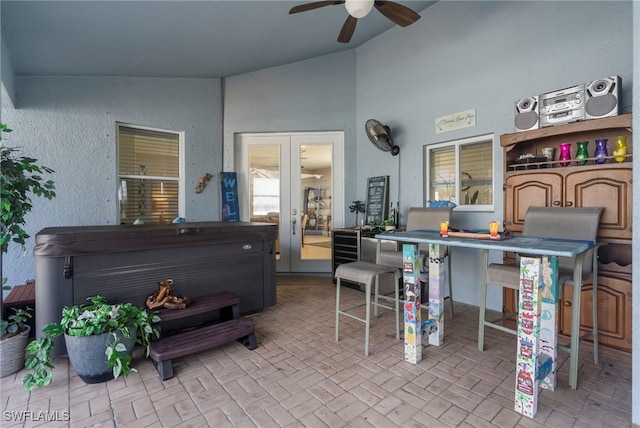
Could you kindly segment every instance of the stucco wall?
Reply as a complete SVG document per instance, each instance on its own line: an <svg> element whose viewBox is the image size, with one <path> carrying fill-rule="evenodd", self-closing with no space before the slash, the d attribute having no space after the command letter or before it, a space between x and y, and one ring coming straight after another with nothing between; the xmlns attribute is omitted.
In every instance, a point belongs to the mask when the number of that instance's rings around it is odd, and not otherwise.
<svg viewBox="0 0 640 428"><path fill-rule="evenodd" d="M345 201L356 200L356 153L355 142L357 133L361 128L354 129L356 106L356 78L355 51L348 51L329 55L305 61L259 71L225 79L224 148L224 164L226 170L234 170L234 134L250 132L344 131L345 139Z"/></svg>
<svg viewBox="0 0 640 428"><path fill-rule="evenodd" d="M489 221L503 219L502 168L502 149L498 143L501 134L514 132L514 100L556 90L615 74L622 76L624 113L631 111L632 69L632 24L631 2L472 2L444 1L423 10L421 19L406 29L394 28L357 49L357 107L356 130L369 118L377 118L391 127L395 142L402 150L397 159L374 148L362 131L356 133L358 167L357 194L364 195L367 176L390 175L391 201L400 201L402 220L411 206L421 206L424 201L424 146L494 132L495 211L475 213L453 212L453 222L461 227L486 228ZM481 268L481 255L473 250L453 249L452 263L459 268L453 269L454 300L477 305L479 301L477 273ZM476 126L440 134L435 133L435 118L469 109L476 109ZM586 22L617 23L613 25L589 25L589 31L578 31L566 22ZM488 305L495 309L501 309L501 291L490 290ZM489 257L498 262L502 254L496 253ZM401 195L398 199L398 170Z"/></svg>
<svg viewBox="0 0 640 428"><path fill-rule="evenodd" d="M87 77L16 77L16 106L15 110L6 96L2 97L2 120L14 130L9 136L9 144L22 147L25 153L38 159L56 171L51 178L55 181L57 195L51 202L35 198L33 212L28 215L26 231L33 236L28 241L25 255L17 245L12 245L8 254L3 259L3 275L8 277L8 284L18 284L34 278L33 237L42 228L53 226L102 225L113 224L117 221L116 178L116 121L185 132L186 196L184 216L189 220L197 221L216 220L220 218L218 181L217 176L222 166L221 111L221 90L220 79L95 78ZM206 171L215 176L202 193L198 194L192 191Z"/></svg>

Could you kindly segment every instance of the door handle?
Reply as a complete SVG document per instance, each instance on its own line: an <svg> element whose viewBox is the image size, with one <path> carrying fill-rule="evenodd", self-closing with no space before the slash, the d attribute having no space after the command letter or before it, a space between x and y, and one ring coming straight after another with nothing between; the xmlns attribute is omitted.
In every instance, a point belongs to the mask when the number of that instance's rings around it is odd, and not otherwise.
<svg viewBox="0 0 640 428"><path fill-rule="evenodd" d="M292 216L292 221L291 219L292 227L292 235L295 235L296 233L296 225L297 221L296 217Z"/></svg>
<svg viewBox="0 0 640 428"><path fill-rule="evenodd" d="M571 201L567 201L565 204L565 206L569 207L573 206L573 202Z"/></svg>

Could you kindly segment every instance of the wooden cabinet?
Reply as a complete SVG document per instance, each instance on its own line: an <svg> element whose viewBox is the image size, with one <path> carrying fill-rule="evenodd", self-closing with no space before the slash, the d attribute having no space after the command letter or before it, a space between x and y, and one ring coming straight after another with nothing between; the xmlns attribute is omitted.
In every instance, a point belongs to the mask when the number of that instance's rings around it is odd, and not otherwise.
<svg viewBox="0 0 640 428"><path fill-rule="evenodd" d="M631 349L631 291L632 287L631 278L627 276L616 277L612 276L599 275L598 280L598 331L600 344L622 349ZM593 323L592 316L592 295L593 291L592 280L584 281L582 289L580 326L583 333L591 331ZM572 292L573 286L565 285L559 311L559 333L569 336L571 332L571 311L573 304Z"/></svg>
<svg viewBox="0 0 640 428"><path fill-rule="evenodd" d="M502 135L500 140L504 155L504 227L515 233L522 233L526 212L530 206L585 207L601 205L604 209L597 238L600 244L607 244L599 250L600 257L606 259L606 263L599 262L599 279L598 300L601 343L623 349L631 350L631 309L630 304L631 280L632 198L632 164L633 148L631 124L631 114L590 120L534 130ZM592 157L595 150L595 139L606 138L609 156L603 164L597 163L595 157L588 158L582 166L575 161L578 141L588 141L588 152ZM581 325L588 326L592 324L591 305L591 282L584 281L583 286ZM563 309L559 317L560 331L564 334L570 334L571 292L564 289L564 300L560 302ZM623 162L617 162L612 155L614 136L627 136L627 154ZM558 159L560 144L571 143L571 161L567 164ZM504 289L504 311L509 312L515 311L513 290ZM555 155L552 160L542 156L543 148L554 148ZM505 262L513 262L513 254L505 254Z"/></svg>

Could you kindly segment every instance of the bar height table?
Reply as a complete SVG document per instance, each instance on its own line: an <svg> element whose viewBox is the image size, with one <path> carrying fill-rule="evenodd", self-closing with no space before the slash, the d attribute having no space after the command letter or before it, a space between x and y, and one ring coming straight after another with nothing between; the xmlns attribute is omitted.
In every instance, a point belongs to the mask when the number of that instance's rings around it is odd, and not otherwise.
<svg viewBox="0 0 640 428"><path fill-rule="evenodd" d="M432 332L429 336L429 343L439 346L444 334L444 313L443 309L444 287L439 250L439 245L483 250L483 276L486 272L489 250L520 253L520 283L518 324L515 410L531 418L536 414L538 399L538 385L553 391L556 383L557 326L556 321L558 293L557 257L575 258L572 319L571 326L569 381L571 388L576 389L578 368L580 297L582 278L582 265L586 252L597 244L593 241L517 236L499 240L458 237L441 237L438 231L416 230L404 232L382 233L375 236L378 240L391 240L403 243L403 252L405 256L417 255L417 244L429 244L429 314ZM403 271L405 288L416 280L415 263L411 265L406 258ZM405 322L415 318L415 304L419 305L419 298L412 302L405 301ZM405 330L405 356L407 346L420 346L419 336L410 338L411 343L407 343L407 335Z"/></svg>

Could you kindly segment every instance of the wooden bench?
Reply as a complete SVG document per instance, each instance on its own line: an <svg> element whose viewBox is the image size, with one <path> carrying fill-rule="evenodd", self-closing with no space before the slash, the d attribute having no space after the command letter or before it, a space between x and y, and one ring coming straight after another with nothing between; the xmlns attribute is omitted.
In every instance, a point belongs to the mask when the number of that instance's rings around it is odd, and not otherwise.
<svg viewBox="0 0 640 428"><path fill-rule="evenodd" d="M150 355L162 380L170 379L173 375L172 359L182 357L209 349L229 342L234 340L238 340L251 350L257 347L253 324L250 320L239 317L239 297L232 292L222 292L207 296L195 298L187 308L178 310L163 309L158 312L161 320L157 327L161 333L161 338L151 342ZM217 311L221 312L216 324L211 324L213 316Z"/></svg>

